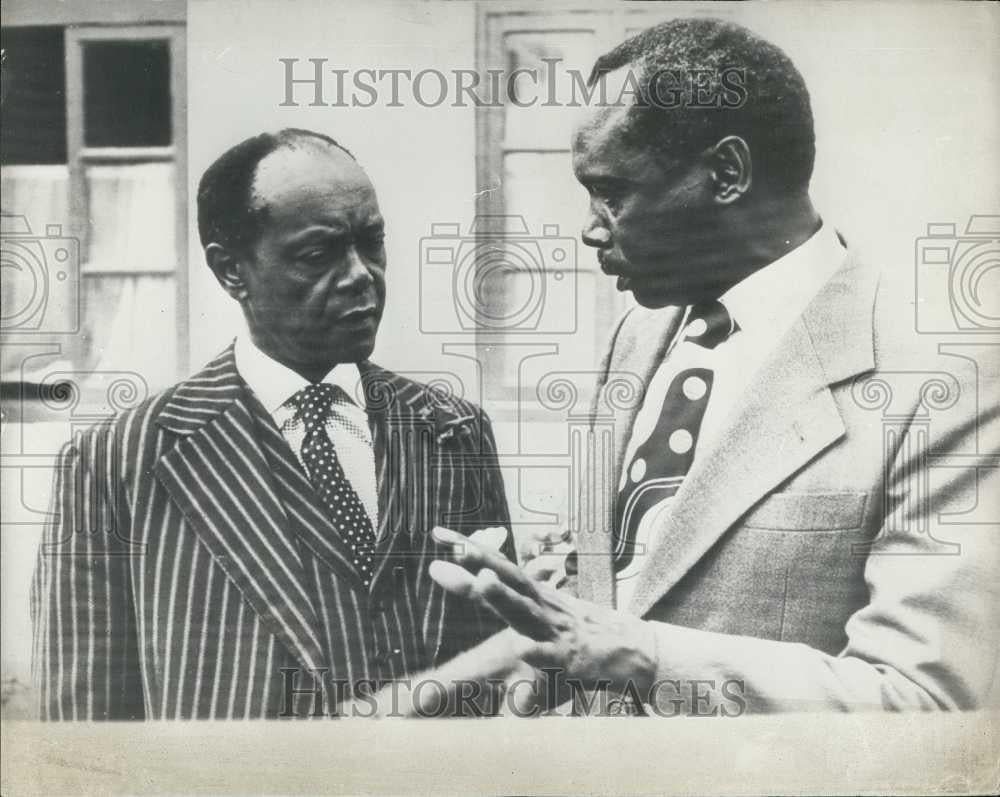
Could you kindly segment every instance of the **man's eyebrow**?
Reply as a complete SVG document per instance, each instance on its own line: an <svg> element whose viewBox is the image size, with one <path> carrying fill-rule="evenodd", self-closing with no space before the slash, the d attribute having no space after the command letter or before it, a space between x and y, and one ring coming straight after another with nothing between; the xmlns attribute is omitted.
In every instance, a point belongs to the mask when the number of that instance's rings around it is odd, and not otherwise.
<svg viewBox="0 0 1000 797"><path fill-rule="evenodd" d="M579 181L585 186L602 187L625 187L633 184L635 181L621 176L602 173L585 173L577 176Z"/></svg>
<svg viewBox="0 0 1000 797"><path fill-rule="evenodd" d="M284 246L291 249L299 246L320 243L335 243L349 240L352 236L352 230L346 225L333 227L322 225L310 227L304 230L293 233L284 241ZM370 221L362 223L357 230L357 234L365 235L380 234L384 231L385 225L384 220L380 217Z"/></svg>
<svg viewBox="0 0 1000 797"><path fill-rule="evenodd" d="M289 235L285 242L287 246L294 246L319 241L326 241L340 239L349 236L349 230L345 227L312 226L304 230L293 233Z"/></svg>

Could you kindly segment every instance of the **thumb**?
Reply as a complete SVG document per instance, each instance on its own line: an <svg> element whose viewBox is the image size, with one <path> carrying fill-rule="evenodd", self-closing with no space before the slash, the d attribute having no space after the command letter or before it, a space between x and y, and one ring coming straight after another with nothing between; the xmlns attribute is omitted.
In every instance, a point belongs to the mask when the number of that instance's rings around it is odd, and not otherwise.
<svg viewBox="0 0 1000 797"><path fill-rule="evenodd" d="M505 527L496 526L478 530L468 537L471 541L491 550L499 551L507 540L508 532Z"/></svg>

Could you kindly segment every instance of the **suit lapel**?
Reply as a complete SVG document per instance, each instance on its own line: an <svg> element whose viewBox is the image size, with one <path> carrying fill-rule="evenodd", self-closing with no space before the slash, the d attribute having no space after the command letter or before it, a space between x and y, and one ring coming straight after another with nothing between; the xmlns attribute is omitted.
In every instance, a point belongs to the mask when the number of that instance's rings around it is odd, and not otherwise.
<svg viewBox="0 0 1000 797"><path fill-rule="evenodd" d="M308 478L303 472L288 443L258 400L251 397L250 401L260 437L261 447L272 475L277 495L287 514L288 527L295 537L330 568L353 581L359 589L362 585L361 579L353 564L353 555L345 534L340 532Z"/></svg>
<svg viewBox="0 0 1000 797"><path fill-rule="evenodd" d="M424 647L423 656L428 665L436 661L442 646L446 615L455 601L430 578L427 565L433 558L447 558L447 552L436 543L429 533L439 518L467 498L468 485L462 465L445 460L437 434L458 418L446 404L439 404L426 388L369 363L361 363L361 369L375 450L379 492L380 516L377 564L372 586L373 595L401 590L398 578L404 577L407 593L407 608L419 624ZM443 486L439 478L446 473L456 481Z"/></svg>
<svg viewBox="0 0 1000 797"><path fill-rule="evenodd" d="M319 626L307 589L302 561L272 473L272 464L261 447L260 428L249 392L236 370L232 346L202 372L179 386L157 419L157 424L182 437L155 465L156 474L215 559L264 623L308 668L315 669L324 659L316 630Z"/></svg>
<svg viewBox="0 0 1000 797"><path fill-rule="evenodd" d="M696 563L715 541L755 503L845 433L844 426L809 341L804 325L799 321L769 363L760 370L745 394L747 400L726 423L727 431L717 436L714 446L698 457L677 493L658 544L640 573L629 611L642 615Z"/></svg>
<svg viewBox="0 0 1000 797"><path fill-rule="evenodd" d="M381 589L392 571L405 565L420 541L414 538L418 530L429 531L435 516L431 505L429 483L432 474L435 421L434 409L427 404L425 392L419 386L370 363L361 363L361 371L375 455L379 502L379 520L376 568L372 583L372 590Z"/></svg>
<svg viewBox="0 0 1000 797"><path fill-rule="evenodd" d="M821 290L758 371L744 393L744 400L725 423L725 431L717 436L711 448L699 455L677 494L659 540L641 574L628 610L641 616L657 603L746 511L844 435L845 428L830 387L874 368L871 322L877 281L862 269L852 256Z"/></svg>
<svg viewBox="0 0 1000 797"><path fill-rule="evenodd" d="M676 308L667 308L654 311L638 309L634 311L648 315L648 321L643 322L644 333L642 337L627 343L623 361L615 370L629 377L637 378L644 387L648 385L675 337L683 317L683 310ZM614 414L614 469L613 474L616 489L633 424L644 400L644 389L636 398ZM603 392L614 388L613 372L601 387Z"/></svg>
<svg viewBox="0 0 1000 797"><path fill-rule="evenodd" d="M597 427L611 423L613 431L610 443L610 462L591 462L590 469L604 475L610 463L610 473L603 481L581 485L581 500L590 506L583 514L588 517L599 512L601 517L594 517L595 528L579 536L576 542L578 553L578 592L581 597L603 605L612 605L614 597L612 564L608 555L612 548L613 509L619 477L634 420L643 402L645 389L662 360L682 320L683 310L674 308L652 311L635 307L629 315L639 317L628 320L642 330L641 335L613 341L612 346L599 368L600 378L591 409L591 419L596 436L601 434ZM623 407L612 399L619 389L618 378L643 386ZM590 494L594 489L604 491L603 501L595 506L596 497ZM605 449L600 447L594 454L603 460Z"/></svg>
<svg viewBox="0 0 1000 797"><path fill-rule="evenodd" d="M376 553L377 566L372 581L372 589L378 588L394 561L397 567L407 555L410 532L415 526L426 527L428 522L416 515L423 513L418 497L424 494L423 484L429 469L429 448L420 437L421 422L430 415L418 407L421 390L395 375L366 362L359 365L374 451L379 510ZM362 589L361 578L353 564L353 554L347 539L331 518L284 438L260 403L251 398L261 436L262 448L271 467L278 494L287 512L290 526L301 541L328 566Z"/></svg>

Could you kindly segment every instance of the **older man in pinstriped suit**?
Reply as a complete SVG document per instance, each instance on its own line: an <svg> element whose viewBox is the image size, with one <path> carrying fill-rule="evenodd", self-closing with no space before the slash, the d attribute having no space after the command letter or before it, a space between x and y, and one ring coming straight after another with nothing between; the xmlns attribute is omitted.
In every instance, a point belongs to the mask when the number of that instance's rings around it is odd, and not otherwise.
<svg viewBox="0 0 1000 797"><path fill-rule="evenodd" d="M35 671L43 717L51 719L205 718L297 716L334 713L339 700L446 660L497 630L495 624L466 602L451 597L428 577L427 564L441 552L429 532L437 523L468 530L508 523L508 511L489 421L479 409L369 363L386 296L383 224L372 184L350 153L328 137L300 129L252 137L224 154L205 172L198 191L199 227L207 261L222 287L241 304L249 330L200 373L78 438L68 447L56 484L56 511L43 543L33 589Z"/></svg>

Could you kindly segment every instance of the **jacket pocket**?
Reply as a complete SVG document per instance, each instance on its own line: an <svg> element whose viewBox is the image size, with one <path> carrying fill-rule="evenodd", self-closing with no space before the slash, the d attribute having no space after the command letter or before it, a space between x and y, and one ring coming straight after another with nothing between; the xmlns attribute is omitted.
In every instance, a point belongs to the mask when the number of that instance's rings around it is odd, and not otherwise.
<svg viewBox="0 0 1000 797"><path fill-rule="evenodd" d="M741 524L746 528L776 531L816 532L858 529L862 526L868 492L778 492L767 497L746 515Z"/></svg>

